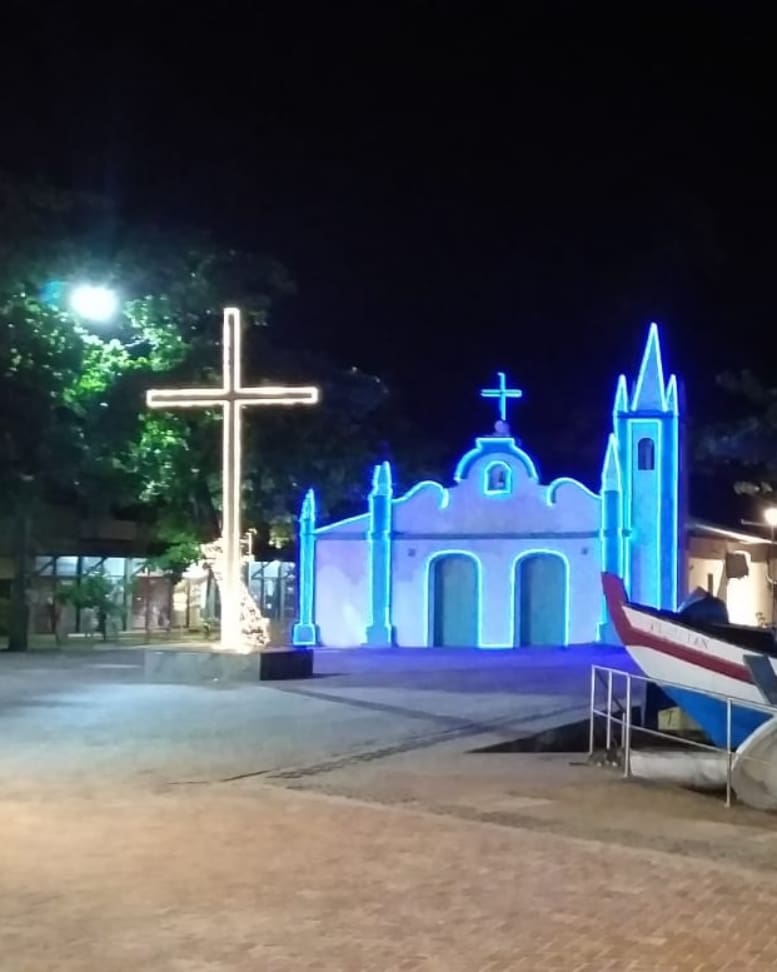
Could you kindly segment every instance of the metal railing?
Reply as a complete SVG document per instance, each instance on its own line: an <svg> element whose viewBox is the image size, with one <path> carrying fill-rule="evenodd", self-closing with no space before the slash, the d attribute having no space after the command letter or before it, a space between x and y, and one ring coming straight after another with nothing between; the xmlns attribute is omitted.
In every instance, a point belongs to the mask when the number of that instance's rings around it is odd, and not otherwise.
<svg viewBox="0 0 777 972"><path fill-rule="evenodd" d="M732 713L734 708L746 709L762 712L771 717L777 716L777 706L745 700L710 691L701 690L679 683L651 678L638 674L599 665L592 665L591 672L589 730L589 757L595 752L595 721L597 716L605 719L605 749L611 751L613 743L613 727L620 726L620 743L623 754L623 774L627 779L631 774L632 731L636 730L646 735L677 741L677 735L642 725L634 726L632 716L634 681L645 686L654 685L660 688L679 689L699 695L720 700L726 707L726 748L683 737L683 745L707 751L726 753L726 781L725 806L731 807L732 785L732 767L736 750L732 749ZM606 685L606 709L597 709L597 687L600 683ZM614 689L614 677L625 679L625 691L622 703ZM768 761L750 757L744 757L755 762L770 765ZM619 710L613 711L614 702Z"/></svg>

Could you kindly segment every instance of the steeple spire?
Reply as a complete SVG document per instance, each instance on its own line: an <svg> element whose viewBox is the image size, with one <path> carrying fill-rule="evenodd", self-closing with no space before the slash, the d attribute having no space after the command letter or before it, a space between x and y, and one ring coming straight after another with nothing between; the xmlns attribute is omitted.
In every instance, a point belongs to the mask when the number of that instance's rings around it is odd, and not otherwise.
<svg viewBox="0 0 777 972"><path fill-rule="evenodd" d="M618 443L615 434L609 436L608 444L602 470L602 493L611 492L609 491L620 493L622 488L622 479L618 454Z"/></svg>
<svg viewBox="0 0 777 972"><path fill-rule="evenodd" d="M676 375L672 374L670 377L666 387L666 409L674 415L679 415L679 401L677 381Z"/></svg>
<svg viewBox="0 0 777 972"><path fill-rule="evenodd" d="M629 407L627 382L625 375L621 374L618 379L613 410L614 416L627 412Z"/></svg>
<svg viewBox="0 0 777 972"><path fill-rule="evenodd" d="M300 521L311 523L315 526L316 513L315 494L311 487L305 494L301 510Z"/></svg>
<svg viewBox="0 0 777 972"><path fill-rule="evenodd" d="M392 492L392 476L390 463L387 460L374 466L373 483L373 495L391 496Z"/></svg>
<svg viewBox="0 0 777 972"><path fill-rule="evenodd" d="M657 323L651 323L647 341L640 369L631 402L631 409L635 411L666 411L666 393Z"/></svg>

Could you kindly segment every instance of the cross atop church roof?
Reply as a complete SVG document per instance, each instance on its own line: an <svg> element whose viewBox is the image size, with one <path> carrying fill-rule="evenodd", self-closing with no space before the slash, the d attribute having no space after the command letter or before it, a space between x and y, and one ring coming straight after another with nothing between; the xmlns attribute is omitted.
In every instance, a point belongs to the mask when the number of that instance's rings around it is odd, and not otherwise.
<svg viewBox="0 0 777 972"><path fill-rule="evenodd" d="M503 372L497 372L498 388L482 389L480 393L483 398L498 400L498 408L499 420L504 424L507 420L507 403L508 399L518 399L522 397L522 390L515 388L507 388L506 374Z"/></svg>

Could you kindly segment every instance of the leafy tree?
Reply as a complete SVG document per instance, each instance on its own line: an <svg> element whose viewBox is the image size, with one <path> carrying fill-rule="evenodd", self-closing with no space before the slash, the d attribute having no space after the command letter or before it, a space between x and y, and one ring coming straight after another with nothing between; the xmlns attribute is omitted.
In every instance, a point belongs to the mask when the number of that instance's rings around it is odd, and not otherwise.
<svg viewBox="0 0 777 972"><path fill-rule="evenodd" d="M9 624L9 648L26 648L27 617L26 596L30 525L41 503L56 501L97 515L119 510L162 520L175 508L176 495L163 502L152 486L168 478L176 452L185 452L188 461L189 515L195 530L212 530L216 516L205 487L213 465L213 444L208 435L213 416L149 415L144 408L144 389L180 368L207 381L218 358L211 352L219 334L220 310L225 300L241 302L251 323L263 326L271 297L290 290L289 280L275 262L216 247L205 238L191 234L175 237L148 230L114 233L111 247L83 228L105 223L105 211L91 198L0 180L0 218L5 230L0 252L0 428L5 460L0 469L0 497L14 525L15 576ZM124 300L120 316L106 328L94 328L72 316L64 300L69 286L80 278L120 285ZM197 456L202 459L203 476L197 475Z"/></svg>
<svg viewBox="0 0 777 972"><path fill-rule="evenodd" d="M292 357L272 343L266 321L271 301L294 292L287 274L274 260L218 246L203 235L121 227L102 200L39 186L21 186L0 178L0 221L5 228L0 250L0 433L5 458L0 470L0 499L14 524L13 548L16 565L9 622L9 648L26 648L28 627L26 597L31 526L42 503L56 502L95 516L119 511L153 525L158 541L153 556L178 576L200 542L219 532L220 444L218 411L148 412L143 400L150 385L218 383L222 306L240 304L250 333L245 342L246 373L252 381L278 380L321 384L324 394L320 408L295 410L267 409L246 423L245 521L278 546L290 542L302 492L316 484L323 513L344 512L362 504L371 462L384 457L390 427L397 428L397 412L382 382L313 353ZM118 287L123 298L121 314L107 326L94 327L76 319L65 304L69 285L86 278ZM424 465L425 443L418 443L412 467ZM411 438L406 423L400 435Z"/></svg>
<svg viewBox="0 0 777 972"><path fill-rule="evenodd" d="M93 610L96 616L98 629L104 641L107 640L109 620L120 615L122 611L124 581L111 579L104 571L93 571L80 578L79 582L62 589L57 593L61 604L68 603L81 610Z"/></svg>
<svg viewBox="0 0 777 972"><path fill-rule="evenodd" d="M697 459L708 467L729 472L734 480L734 488L740 493L756 496L772 496L777 490L777 388L770 387L749 370L736 374L725 374L719 377L719 383L731 396L733 419L708 425L700 431L696 448Z"/></svg>

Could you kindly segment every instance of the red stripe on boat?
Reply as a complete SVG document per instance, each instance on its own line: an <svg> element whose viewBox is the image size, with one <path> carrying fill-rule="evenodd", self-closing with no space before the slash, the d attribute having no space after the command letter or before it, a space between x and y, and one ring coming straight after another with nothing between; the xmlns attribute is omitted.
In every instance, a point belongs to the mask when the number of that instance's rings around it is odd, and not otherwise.
<svg viewBox="0 0 777 972"><path fill-rule="evenodd" d="M628 602L624 586L621 579L615 575L604 572L602 579L605 596L610 616L618 634L624 644L645 647L670 656L707 670L744 682L752 684L752 678L748 668L737 663L716 657L690 646L681 645L648 631L639 630L633 626L626 615L625 608ZM640 611L638 607L629 605L634 610Z"/></svg>

